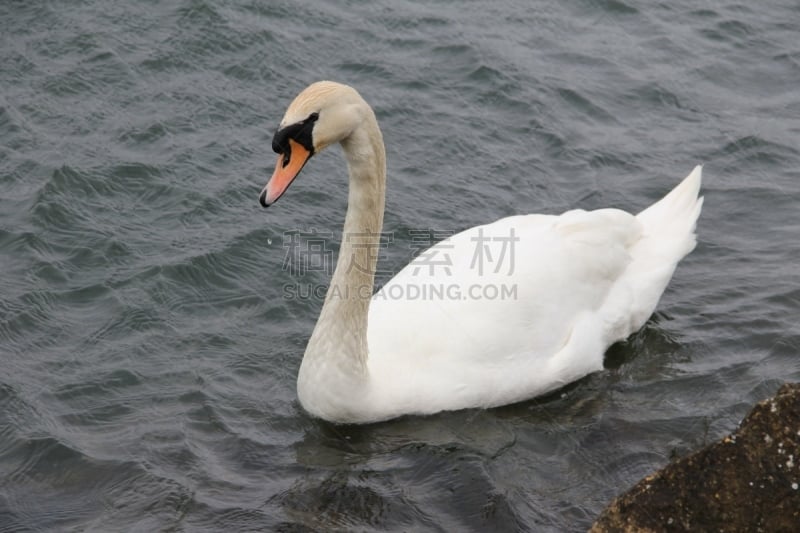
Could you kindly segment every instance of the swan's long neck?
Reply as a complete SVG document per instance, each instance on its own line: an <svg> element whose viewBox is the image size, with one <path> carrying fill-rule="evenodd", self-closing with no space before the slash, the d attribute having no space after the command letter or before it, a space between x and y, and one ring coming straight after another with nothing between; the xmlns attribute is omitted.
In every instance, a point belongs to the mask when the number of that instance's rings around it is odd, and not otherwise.
<svg viewBox="0 0 800 533"><path fill-rule="evenodd" d="M320 316L307 346L301 371L323 366L330 379L335 379L330 371L350 380L365 376L368 352L367 339L367 321L379 248L379 239L383 221L386 172L384 143L374 114L370 108L365 119L357 129L341 143L348 163L349 173L349 195L341 245L337 262Z"/></svg>

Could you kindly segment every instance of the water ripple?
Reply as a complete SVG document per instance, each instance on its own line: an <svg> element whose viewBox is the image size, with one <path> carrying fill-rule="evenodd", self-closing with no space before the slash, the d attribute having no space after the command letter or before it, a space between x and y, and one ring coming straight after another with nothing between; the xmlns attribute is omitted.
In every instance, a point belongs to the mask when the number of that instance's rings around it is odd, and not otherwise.
<svg viewBox="0 0 800 533"><path fill-rule="evenodd" d="M640 5L618 0L528 6L521 3L322 2L311 0L258 3L185 0L144 4L87 0L69 5L18 2L0 6L0 238L0 530L509 530L558 531L584 529L610 498L654 469L732 429L752 402L772 393L781 380L800 379L798 311L800 151L797 147L800 71L795 4ZM351 82L372 102L385 134L389 172L386 226L396 237L381 266L395 272L414 255L409 229L458 230L512 213L615 206L638 210L658 198L696 163L705 163L705 205L697 249L680 266L655 315L643 330L608 350L605 369L546 397L494 410L450 413L363 427L336 427L308 418L296 401L295 376L321 301L287 295L285 286L328 284L328 272L291 272L283 239L287 230L332 230L328 248L337 250L346 200L346 172L340 156L322 153L275 208L263 211L256 201L275 161L268 144L287 103L301 87L317 78Z"/></svg>

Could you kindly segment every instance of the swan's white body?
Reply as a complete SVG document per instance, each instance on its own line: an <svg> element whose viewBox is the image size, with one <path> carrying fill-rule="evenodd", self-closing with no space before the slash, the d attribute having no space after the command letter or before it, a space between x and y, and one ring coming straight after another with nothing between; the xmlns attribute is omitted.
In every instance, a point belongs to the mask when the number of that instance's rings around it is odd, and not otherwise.
<svg viewBox="0 0 800 533"><path fill-rule="evenodd" d="M342 142L350 169L350 197L339 259L321 315L309 342L298 376L298 396L304 408L314 415L338 423L368 423L407 414L427 414L445 410L498 406L538 396L602 368L605 349L639 329L653 312L679 261L695 247L694 227L703 203L699 193L702 172L699 166L665 198L635 216L620 210L570 211L561 215L525 215L509 217L456 234L423 253L370 298L375 266L375 250L347 236L379 233L382 224L385 171L382 139L371 110L352 88L322 81L303 92L290 107L281 127L293 124L310 112L320 113L314 132L315 150L337 141ZM269 183L261 197L265 205L276 200L288 184L276 193ZM346 127L329 125L347 115L358 115ZM329 134L328 129L343 129L346 133Z"/></svg>

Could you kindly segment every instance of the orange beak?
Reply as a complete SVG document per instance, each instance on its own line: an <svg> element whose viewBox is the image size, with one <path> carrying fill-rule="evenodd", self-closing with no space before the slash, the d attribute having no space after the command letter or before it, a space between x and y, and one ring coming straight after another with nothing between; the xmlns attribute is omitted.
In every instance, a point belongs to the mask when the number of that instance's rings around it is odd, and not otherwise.
<svg viewBox="0 0 800 533"><path fill-rule="evenodd" d="M288 154L279 154L273 175L262 191L259 198L260 202L263 207L267 207L272 204L280 198L300 172L312 154L311 152L293 139L288 139L289 147Z"/></svg>

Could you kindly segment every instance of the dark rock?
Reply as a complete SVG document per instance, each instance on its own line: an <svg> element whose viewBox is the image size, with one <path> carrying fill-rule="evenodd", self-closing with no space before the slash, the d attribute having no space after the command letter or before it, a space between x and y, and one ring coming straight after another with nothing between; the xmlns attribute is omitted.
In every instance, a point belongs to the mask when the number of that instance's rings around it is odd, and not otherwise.
<svg viewBox="0 0 800 533"><path fill-rule="evenodd" d="M800 532L800 384L786 384L781 387L776 396L758 403L743 421L736 432L697 452L671 463L656 473L647 477L611 503L592 526L590 532L623 531L649 532L664 531L699 531Z"/></svg>

